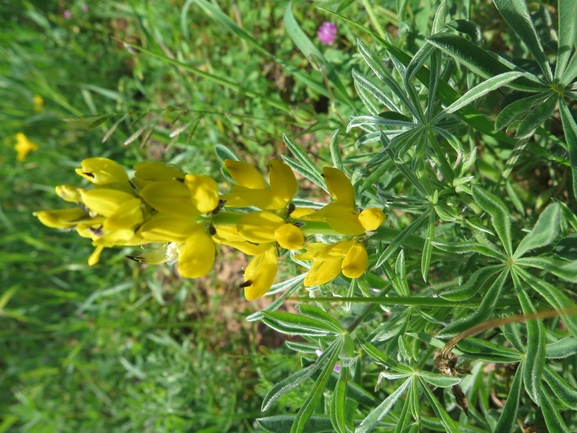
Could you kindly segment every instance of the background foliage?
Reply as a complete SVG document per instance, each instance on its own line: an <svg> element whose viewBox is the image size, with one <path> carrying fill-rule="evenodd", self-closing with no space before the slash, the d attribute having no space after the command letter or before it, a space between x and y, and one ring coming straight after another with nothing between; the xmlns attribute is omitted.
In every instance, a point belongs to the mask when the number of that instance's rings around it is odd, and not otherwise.
<svg viewBox="0 0 577 433"><path fill-rule="evenodd" d="M575 188L577 129L573 120L575 88L575 8L570 2L528 4L523 1L469 2L400 1L320 3L342 17L307 3L223 1L101 2L0 2L2 26L0 76L1 155L0 214L1 323L0 431L311 431L521 431L524 423L554 431L576 430L576 318L566 313L575 299ZM39 226L31 211L57 207L53 186L72 182L72 170L86 156L108 156L129 167L140 160L159 159L195 173L220 176L219 159L214 157L214 145L221 144L262 169L273 156L291 155L294 167L311 181L311 197L319 194L307 169L307 153L318 165L341 164L350 172L360 206L374 200L385 205L390 219L370 240L372 273L354 282L343 278L306 295L317 302L275 311L278 305L240 303L238 286L243 259L222 253L215 275L197 282L179 280L169 267L144 268L123 258L129 251L107 251L96 268L85 265L91 248L84 240ZM463 374L442 376L434 364L435 353L450 337L490 319L556 307L564 317L492 327L456 346ZM325 20L337 22L340 36L331 48L315 40L316 28ZM15 133L23 132L40 147L23 161L15 161ZM469 418L457 407L451 387L459 382L469 401ZM304 268L287 264L279 282ZM322 297L350 296L349 303L334 304ZM42 110L34 110L34 94L44 99ZM310 326L294 332L293 322Z"/></svg>

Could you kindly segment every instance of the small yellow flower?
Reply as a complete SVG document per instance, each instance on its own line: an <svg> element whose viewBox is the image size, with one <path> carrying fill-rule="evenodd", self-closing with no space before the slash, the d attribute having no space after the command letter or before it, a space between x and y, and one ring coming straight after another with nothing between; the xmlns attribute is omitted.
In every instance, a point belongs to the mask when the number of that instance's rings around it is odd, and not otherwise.
<svg viewBox="0 0 577 433"><path fill-rule="evenodd" d="M280 227L275 230L274 234L276 240L281 247L290 250L296 250L300 249L303 245L305 240L302 232L299 228L294 225L290 223L286 223Z"/></svg>
<svg viewBox="0 0 577 433"><path fill-rule="evenodd" d="M35 143L29 140L24 133L18 132L16 135L17 144L14 147L17 153L17 161L23 161L29 153L33 151L38 150L39 146Z"/></svg>
<svg viewBox="0 0 577 433"><path fill-rule="evenodd" d="M43 109L44 102L43 98L39 95L35 94L33 97L34 103L34 111L39 112L41 112Z"/></svg>
<svg viewBox="0 0 577 433"><path fill-rule="evenodd" d="M265 252L253 258L247 267L244 274L245 281L244 285L244 292L246 300L253 300L261 297L269 290L273 283L278 269L276 250L275 246L271 245Z"/></svg>
<svg viewBox="0 0 577 433"><path fill-rule="evenodd" d="M124 169L118 163L106 158L95 157L86 159L81 162L82 167L75 170L77 174L97 185L103 185L117 183L121 184L128 183L129 178Z"/></svg>
<svg viewBox="0 0 577 433"><path fill-rule="evenodd" d="M297 182L293 172L289 166L277 160L272 160L269 165L270 175L270 190L260 173L254 167L247 163L239 161L225 160L224 165L238 185L233 186L230 194L223 196L229 207L240 207L255 206L264 210L279 210L284 208L290 203L297 191Z"/></svg>

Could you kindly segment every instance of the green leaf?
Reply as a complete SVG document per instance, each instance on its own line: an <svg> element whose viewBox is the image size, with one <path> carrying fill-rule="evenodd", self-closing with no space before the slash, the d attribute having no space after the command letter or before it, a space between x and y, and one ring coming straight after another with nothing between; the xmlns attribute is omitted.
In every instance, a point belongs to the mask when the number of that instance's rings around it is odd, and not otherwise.
<svg viewBox="0 0 577 433"><path fill-rule="evenodd" d="M560 401L567 407L577 412L577 390L571 385L549 366L546 365L543 372L543 378Z"/></svg>
<svg viewBox="0 0 577 433"><path fill-rule="evenodd" d="M480 360L488 362L501 362L505 363L510 362L519 362L523 359L524 354L512 349L494 344L490 342L471 337L469 337L458 343L457 348L463 352L464 356L470 357L476 360Z"/></svg>
<svg viewBox="0 0 577 433"><path fill-rule="evenodd" d="M506 280L509 274L509 270L504 270L494 282L487 292L478 308L468 316L454 321L449 324L436 335L439 336L447 336L459 333L482 322L489 320L496 306L497 302L500 297L501 291Z"/></svg>
<svg viewBox="0 0 577 433"><path fill-rule="evenodd" d="M445 388L451 387L460 383L462 379L458 377L443 375L430 372L426 371L419 371L418 376L428 383L436 387Z"/></svg>
<svg viewBox="0 0 577 433"><path fill-rule="evenodd" d="M335 387L333 397L331 404L331 421L334 428L337 433L347 433L347 428L345 419L346 395L349 372L349 368L341 366L339 374L339 378Z"/></svg>
<svg viewBox="0 0 577 433"><path fill-rule="evenodd" d="M568 357L577 354L577 339L574 337L566 337L556 342L551 343L546 346L546 357L549 359L560 359Z"/></svg>
<svg viewBox="0 0 577 433"><path fill-rule="evenodd" d="M432 257L434 236L435 226L435 215L432 211L429 217L429 225L425 241L421 258L421 274L425 283L427 280L428 274Z"/></svg>
<svg viewBox="0 0 577 433"><path fill-rule="evenodd" d="M299 433L303 432L308 421L318 404L322 396L326 386L331 376L334 366L337 362L339 353L342 345L342 339L338 339L330 346L335 348L329 359L315 383L312 389L296 416L290 431L290 433Z"/></svg>
<svg viewBox="0 0 577 433"><path fill-rule="evenodd" d="M370 126L400 127L403 128L415 128L421 125L412 122L408 122L400 120L392 119L379 116L357 116L352 119L347 126L347 134L353 127Z"/></svg>
<svg viewBox="0 0 577 433"><path fill-rule="evenodd" d="M573 233L559 241L554 247L553 252L558 256L565 259L570 260L577 260L577 233Z"/></svg>
<svg viewBox="0 0 577 433"><path fill-rule="evenodd" d="M330 141L330 152L334 167L342 171L343 171L343 165L341 153L338 144L339 129L336 129L331 136Z"/></svg>
<svg viewBox="0 0 577 433"><path fill-rule="evenodd" d="M574 52L572 56L562 77L561 85L566 86L570 85L574 80L577 76L577 52Z"/></svg>
<svg viewBox="0 0 577 433"><path fill-rule="evenodd" d="M557 97L550 93L550 96L547 100L533 108L521 122L517 129L515 137L520 140L530 137L542 123L551 117L557 104Z"/></svg>
<svg viewBox="0 0 577 433"><path fill-rule="evenodd" d="M462 433L458 427L455 422L449 415L431 391L428 385L421 380L424 391L427 399L431 405L437 417L441 422L447 433Z"/></svg>
<svg viewBox="0 0 577 433"><path fill-rule="evenodd" d="M227 159L236 161L240 161L241 159L231 150L227 147L223 145L219 144L214 145L214 150L217 157L222 162Z"/></svg>
<svg viewBox="0 0 577 433"><path fill-rule="evenodd" d="M477 186L472 189L473 196L478 205L485 211L491 215L493 225L499 237L508 256L512 256L512 249L509 212L507 208L500 198Z"/></svg>
<svg viewBox="0 0 577 433"><path fill-rule="evenodd" d="M577 3L573 0L558 0L558 44L557 61L555 73L555 78L565 78L566 67L572 52L577 44ZM568 77L567 83L571 82L574 77Z"/></svg>
<svg viewBox="0 0 577 433"><path fill-rule="evenodd" d="M301 315L283 312L275 312L263 311L262 321L270 327L282 333L290 335L296 335L318 337L333 335L337 335L341 333L342 329L337 328L331 323L327 321L315 319Z"/></svg>
<svg viewBox="0 0 577 433"><path fill-rule="evenodd" d="M355 433L367 433L373 430L382 419L386 416L408 387L413 379L409 378L401 385L378 406L372 411L367 416L355 430Z"/></svg>
<svg viewBox="0 0 577 433"><path fill-rule="evenodd" d="M511 29L515 32L524 43L533 55L548 82L554 81L550 66L530 16L525 0L494 0L494 4Z"/></svg>
<svg viewBox="0 0 577 433"><path fill-rule="evenodd" d="M542 385L541 383L543 370L545 363L545 344L546 346L545 331L542 322L538 320L530 320L526 322L527 332L527 348L523 373L523 380L525 389L533 401L540 406ZM527 294L522 290L517 290L517 294L524 314L530 314L536 312L536 310Z"/></svg>
<svg viewBox="0 0 577 433"><path fill-rule="evenodd" d="M506 261L507 257L498 249L489 245L473 242L464 242L451 244L447 244L440 242L433 242L434 246L439 249L450 253L459 254L478 253L488 257L494 258L498 260Z"/></svg>
<svg viewBox="0 0 577 433"><path fill-rule="evenodd" d="M392 111L396 112L400 112L401 108L396 105L397 104L379 88L366 78L353 68L352 73L356 88L360 87L365 90L373 97L387 108Z"/></svg>
<svg viewBox="0 0 577 433"><path fill-rule="evenodd" d="M549 432L562 433L571 433L564 421L559 411L555 406L548 393L544 392L542 395L541 408L542 412L547 428Z"/></svg>
<svg viewBox="0 0 577 433"><path fill-rule="evenodd" d="M497 273L503 270L503 265L496 265L492 266L486 266L474 272L466 283L456 288L447 290L438 294L441 298L453 301L461 301L469 299L475 295L484 285L486 281Z"/></svg>
<svg viewBox="0 0 577 433"><path fill-rule="evenodd" d="M495 121L495 129L500 130L510 125L514 121L528 112L536 105L541 103L549 97L548 92L543 92L535 95L523 98L515 101L504 107L499 113Z"/></svg>
<svg viewBox="0 0 577 433"><path fill-rule="evenodd" d="M519 331L519 323L510 323L502 326L503 334L505 337L517 351L521 352L525 352L526 350Z"/></svg>
<svg viewBox="0 0 577 433"><path fill-rule="evenodd" d="M571 164L573 193L577 199L577 125L570 110L564 101L559 101L559 111L565 135L565 140L568 146L569 158Z"/></svg>
<svg viewBox="0 0 577 433"><path fill-rule="evenodd" d="M448 27L454 29L458 32L463 33L470 37L471 41L475 44L481 46L483 37L480 26L476 23L470 20L466 19L458 19L449 22L445 25Z"/></svg>
<svg viewBox="0 0 577 433"><path fill-rule="evenodd" d="M451 114L490 92L508 84L509 83L526 74L523 73L512 71L514 72L506 72L490 78L469 90L460 98L444 110L444 113Z"/></svg>
<svg viewBox="0 0 577 433"><path fill-rule="evenodd" d="M344 329L337 320L320 308L313 305L307 304L299 304L294 308L298 311L304 316L317 320L324 323L328 329L332 329L335 333L343 333Z"/></svg>
<svg viewBox="0 0 577 433"><path fill-rule="evenodd" d="M273 433L289 433L296 417L292 415L290 416L273 416L265 418L260 418L256 419L257 422L265 431ZM306 428L306 433L329 433L334 431L329 417L314 416L309 419Z"/></svg>
<svg viewBox="0 0 577 433"><path fill-rule="evenodd" d="M311 159L303 150L299 145L295 143L285 134L283 134L282 138L287 147L300 163L306 168L307 172L312 180L324 189L326 190L326 186L323 179L321 172L318 167Z"/></svg>
<svg viewBox="0 0 577 433"><path fill-rule="evenodd" d="M514 377L504 406L498 421L493 431L500 433L507 433L515 431L515 427L517 423L517 414L519 406L524 365L522 362L518 367Z"/></svg>
<svg viewBox="0 0 577 433"><path fill-rule="evenodd" d="M404 365L400 364L395 360L389 357L384 353L380 351L374 346L370 343L365 341L360 341L359 343L365 353L375 360L378 363L394 371L401 372L405 374L411 374L412 370L408 367Z"/></svg>
<svg viewBox="0 0 577 433"><path fill-rule="evenodd" d="M462 37L445 33L439 33L426 38L427 41L441 50L454 58L475 73L485 78L490 78L514 70L515 66L503 58L488 52ZM529 79L525 77L520 77L517 81L510 83L510 87L521 90L532 92L549 90L546 86L533 80L538 80L535 78Z"/></svg>
<svg viewBox="0 0 577 433"><path fill-rule="evenodd" d="M560 206L554 202L546 208L541 214L533 229L521 242L517 248L513 257L518 258L525 254L528 251L533 250L548 245L556 239L559 233L560 220L561 216Z"/></svg>
<svg viewBox="0 0 577 433"><path fill-rule="evenodd" d="M284 22L286 31L300 50L314 66L323 70L329 82L335 86L337 96L349 106L354 107L353 102L331 64L325 58L304 32L294 17L292 10L292 0L286 6L284 17Z"/></svg>
<svg viewBox="0 0 577 433"><path fill-rule="evenodd" d="M529 257L523 257L516 260L515 264L523 266L528 266L544 270L553 274L567 281L577 283L577 261L569 261L561 260L553 256L541 255L543 256Z"/></svg>

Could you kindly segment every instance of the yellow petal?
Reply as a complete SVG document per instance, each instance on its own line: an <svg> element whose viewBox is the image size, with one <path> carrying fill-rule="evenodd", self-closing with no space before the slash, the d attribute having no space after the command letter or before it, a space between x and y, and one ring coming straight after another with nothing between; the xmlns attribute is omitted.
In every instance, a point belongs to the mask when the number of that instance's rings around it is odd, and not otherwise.
<svg viewBox="0 0 577 433"><path fill-rule="evenodd" d="M316 210L312 208L296 207L290 215L291 218L300 219L300 218L307 219L306 217L316 212Z"/></svg>
<svg viewBox="0 0 577 433"><path fill-rule="evenodd" d="M342 205L338 202L334 202L327 205L322 209L308 217L312 219L317 215L322 215L325 222L326 222L330 225L332 229L342 234L352 236L361 234L365 232L365 229L359 221L357 212L353 209Z"/></svg>
<svg viewBox="0 0 577 433"><path fill-rule="evenodd" d="M212 237L216 243L226 245L236 249L247 255L252 256L256 256L264 253L272 245L269 243L259 244L255 244L245 241L241 242L227 241L223 242L217 238Z"/></svg>
<svg viewBox="0 0 577 433"><path fill-rule="evenodd" d="M179 218L193 218L202 214L192 203L190 192L184 184L178 181L171 180L169 181L157 181L147 184L139 193L141 197L145 202L158 211L167 215Z"/></svg>
<svg viewBox="0 0 577 433"><path fill-rule="evenodd" d="M245 271L244 276L246 282L251 284L244 287L244 295L247 300L253 300L261 297L269 290L273 283L277 272L277 262L276 247L270 246L265 253L257 256L250 262Z"/></svg>
<svg viewBox="0 0 577 433"><path fill-rule="evenodd" d="M254 206L263 209L269 209L282 208L283 206L278 206L276 198L271 190L267 189L252 189L244 186L236 185L231 188L231 194L241 199L241 203L245 203L245 206ZM228 207L235 207L233 202L227 202Z"/></svg>
<svg viewBox="0 0 577 433"><path fill-rule="evenodd" d="M97 246L89 258L88 261L89 266L92 266L98 263L101 254L104 248L104 246Z"/></svg>
<svg viewBox="0 0 577 433"><path fill-rule="evenodd" d="M152 242L184 242L193 234L199 230L203 230L202 226L194 221L187 219L168 217L160 217L158 218L154 218L148 221L141 226L138 232L144 238Z"/></svg>
<svg viewBox="0 0 577 433"><path fill-rule="evenodd" d="M353 187L350 181L343 172L335 168L329 167L325 167L323 170L323 176L332 198L341 205L355 210L355 196Z"/></svg>
<svg viewBox="0 0 577 433"><path fill-rule="evenodd" d="M55 188L56 193L59 197L68 202L77 203L81 201L81 198L78 187L67 185L60 185Z"/></svg>
<svg viewBox="0 0 577 433"><path fill-rule="evenodd" d="M38 150L39 147L36 143L32 142L28 139L24 133L18 132L16 135L17 144L13 147L17 152L17 159L22 162L30 152L33 151Z"/></svg>
<svg viewBox="0 0 577 433"><path fill-rule="evenodd" d="M233 225L227 226L229 225L215 225L214 227L217 233L216 237L214 238L218 238L224 242L228 241L233 242L243 242L246 240L239 233L237 227Z"/></svg>
<svg viewBox="0 0 577 433"><path fill-rule="evenodd" d="M120 229L107 232L102 236L98 238L93 241L93 245L98 246L112 247L117 246L133 245L132 240L134 236L134 230L130 229Z"/></svg>
<svg viewBox="0 0 577 433"><path fill-rule="evenodd" d="M245 162L230 160L225 160L224 164L230 174L237 184L253 189L266 189L267 186L261 174L251 165Z"/></svg>
<svg viewBox="0 0 577 433"><path fill-rule="evenodd" d="M363 275L367 268L368 262L368 255L365 248L362 243L357 242L352 246L342 262L342 271L344 275L350 278L358 278Z"/></svg>
<svg viewBox="0 0 577 433"><path fill-rule="evenodd" d="M371 208L363 210L359 215L358 218L361 224L365 230L377 230L385 219L385 215L381 209L377 208Z"/></svg>
<svg viewBox="0 0 577 433"><path fill-rule="evenodd" d="M34 212L33 215L37 217L43 225L53 228L68 228L75 227L81 219L89 217L84 210L77 208L74 209L50 210Z"/></svg>
<svg viewBox="0 0 577 433"><path fill-rule="evenodd" d="M287 223L278 228L274 233L276 241L278 242L281 247L290 250L298 250L303 246L304 242L304 236L301 230L293 224Z"/></svg>
<svg viewBox="0 0 577 433"><path fill-rule="evenodd" d="M308 287L318 285L324 284L333 280L340 274L341 268L342 258L338 259L315 261L309 270L304 280L304 285Z"/></svg>
<svg viewBox="0 0 577 433"><path fill-rule="evenodd" d="M158 181L182 179L184 178L184 172L177 168L158 161L156 162L140 162L134 165L135 173L135 178L145 181Z"/></svg>
<svg viewBox="0 0 577 433"><path fill-rule="evenodd" d="M190 192L193 205L202 213L206 213L211 212L217 208L219 204L219 199L218 186L214 179L209 177L191 174L187 174L185 177L185 184L188 188Z"/></svg>
<svg viewBox="0 0 577 433"><path fill-rule="evenodd" d="M276 207L273 209L282 209L290 203L296 193L298 186L295 176L291 168L286 164L285 164L275 159L269 164L270 174L270 184L271 190L276 199Z"/></svg>
<svg viewBox="0 0 577 433"><path fill-rule="evenodd" d="M322 254L327 250L328 245L321 243L310 243L303 247L307 250L305 253L301 253L295 256L295 259L300 260L313 260Z"/></svg>
<svg viewBox="0 0 577 433"><path fill-rule="evenodd" d="M284 219L270 212L262 211L264 212L252 212L242 217L237 223L237 228L240 235L247 241L256 243L275 242L275 231L285 223Z"/></svg>
<svg viewBox="0 0 577 433"><path fill-rule="evenodd" d="M181 275L186 278L198 278L206 275L211 270L215 257L215 246L213 241L209 235L203 230L198 230L191 236L187 240L185 244L179 247L178 256L178 269Z"/></svg>
<svg viewBox="0 0 577 433"><path fill-rule="evenodd" d="M77 233L82 237L91 239L95 240L102 236L103 232L102 227L105 219L102 215L97 217L88 219L80 221L76 227Z"/></svg>
<svg viewBox="0 0 577 433"><path fill-rule="evenodd" d="M121 205L116 212L106 219L103 226L105 230L132 229L143 222L142 203L141 199L133 198L128 200Z"/></svg>
<svg viewBox="0 0 577 433"><path fill-rule="evenodd" d="M111 183L126 183L129 179L124 169L118 164L110 159L97 157L85 159L81 162L82 168L76 169L76 173L95 184L99 185L103 185Z"/></svg>
<svg viewBox="0 0 577 433"><path fill-rule="evenodd" d="M134 196L125 192L114 189L102 188L90 190L79 190L83 204L89 209L97 214L108 217L115 213L124 202L134 199Z"/></svg>

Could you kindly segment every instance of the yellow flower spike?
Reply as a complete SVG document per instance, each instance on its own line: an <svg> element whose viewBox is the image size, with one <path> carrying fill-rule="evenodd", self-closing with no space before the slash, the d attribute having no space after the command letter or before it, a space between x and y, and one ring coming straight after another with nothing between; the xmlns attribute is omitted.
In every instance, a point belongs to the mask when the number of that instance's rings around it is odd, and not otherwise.
<svg viewBox="0 0 577 433"><path fill-rule="evenodd" d="M314 261L304 280L304 286L309 287L324 284L329 282L336 278L340 274L341 270L342 258L338 258L336 259Z"/></svg>
<svg viewBox="0 0 577 433"><path fill-rule="evenodd" d="M104 221L103 228L106 230L131 229L142 223L143 219L142 204L141 199L133 198L121 204L117 211Z"/></svg>
<svg viewBox="0 0 577 433"><path fill-rule="evenodd" d="M250 301L262 297L269 290L273 283L278 269L276 249L274 246L270 246L264 253L257 256L249 263L244 273L245 282L244 285L244 294L246 299Z"/></svg>
<svg viewBox="0 0 577 433"><path fill-rule="evenodd" d="M367 268L368 262L368 255L366 250L363 244L358 242L351 246L351 247L344 258L342 265L342 274L350 278L358 278L364 274Z"/></svg>
<svg viewBox="0 0 577 433"><path fill-rule="evenodd" d="M124 169L118 163L106 158L95 157L86 159L81 162L82 168L78 168L75 170L77 174L97 185L104 185L112 183L126 183L129 179Z"/></svg>
<svg viewBox="0 0 577 433"><path fill-rule="evenodd" d="M203 230L202 226L196 222L189 219L176 218L170 217L161 217L159 218L154 218L146 222L139 228L138 232L143 238L148 240L151 242L175 242L180 243L184 242L193 234L199 230Z"/></svg>
<svg viewBox="0 0 577 433"><path fill-rule="evenodd" d="M68 185L60 185L55 188L56 192L59 197L68 202L77 203L81 201L81 198L79 190L77 187Z"/></svg>
<svg viewBox="0 0 577 433"><path fill-rule="evenodd" d="M210 236L203 230L198 230L189 237L184 245L180 245L178 253L178 269L181 275L186 278L198 278L206 275L211 269L214 262L216 252L214 243Z"/></svg>
<svg viewBox="0 0 577 433"><path fill-rule="evenodd" d="M287 206L291 201L296 193L298 187L295 175L290 167L278 160L274 159L269 163L270 175L270 185L272 193L276 199L274 209L281 209Z"/></svg>
<svg viewBox="0 0 577 433"><path fill-rule="evenodd" d="M183 183L173 180L169 181L158 181L152 182L147 185L140 191L139 195L145 202L158 211L167 215L179 218L193 218L202 214L192 203L190 191Z"/></svg>
<svg viewBox="0 0 577 433"><path fill-rule="evenodd" d="M158 161L156 162L140 162L134 165L135 173L132 183L141 189L147 184L153 181L164 181L180 179L184 179L184 173L179 169Z"/></svg>
<svg viewBox="0 0 577 433"><path fill-rule="evenodd" d="M134 199L134 196L125 192L114 189L100 188L99 189L87 190L79 190L83 204L94 213L108 217L114 214L124 202Z"/></svg>
<svg viewBox="0 0 577 433"><path fill-rule="evenodd" d="M88 262L89 266L93 266L99 262L100 256L104 248L104 246L97 246L93 253L89 256Z"/></svg>
<svg viewBox="0 0 577 433"><path fill-rule="evenodd" d="M292 224L288 223L283 225L276 230L274 234L276 240L281 247L290 250L298 250L303 246L304 242L304 236L301 229Z"/></svg>
<svg viewBox="0 0 577 433"><path fill-rule="evenodd" d="M16 135L17 144L14 147L17 153L17 161L23 161L29 153L33 151L38 150L39 146L35 143L29 140L24 133L18 132Z"/></svg>
<svg viewBox="0 0 577 433"><path fill-rule="evenodd" d="M219 199L218 186L215 180L209 177L191 174L187 174L185 177L185 184L190 192L193 205L202 213L206 213L211 212L217 208L219 204Z"/></svg>
<svg viewBox="0 0 577 433"><path fill-rule="evenodd" d="M323 170L323 177L331 195L334 200L341 205L351 209L355 209L355 196L353 187L347 176L341 171L335 168L329 167L325 167Z"/></svg>
<svg viewBox="0 0 577 433"><path fill-rule="evenodd" d="M273 242L276 241L275 232L278 228L285 224L285 220L277 215L270 212L263 211L261 212L252 212L242 217L237 223L237 228L240 235L246 240L250 242L259 243Z"/></svg>
<svg viewBox="0 0 577 433"><path fill-rule="evenodd" d="M378 208L371 208L363 210L359 215L358 219L366 231L367 230L377 230L382 224L386 217L382 210Z"/></svg>
<svg viewBox="0 0 577 433"><path fill-rule="evenodd" d="M224 164L230 174L237 184L252 189L266 189L267 186L261 174L251 165L245 162L230 160L225 160Z"/></svg>
<svg viewBox="0 0 577 433"><path fill-rule="evenodd" d="M88 217L87 213L83 210L78 208L73 209L49 210L33 212L33 215L37 217L43 225L52 228L58 228L62 229L75 227L81 219Z"/></svg>

